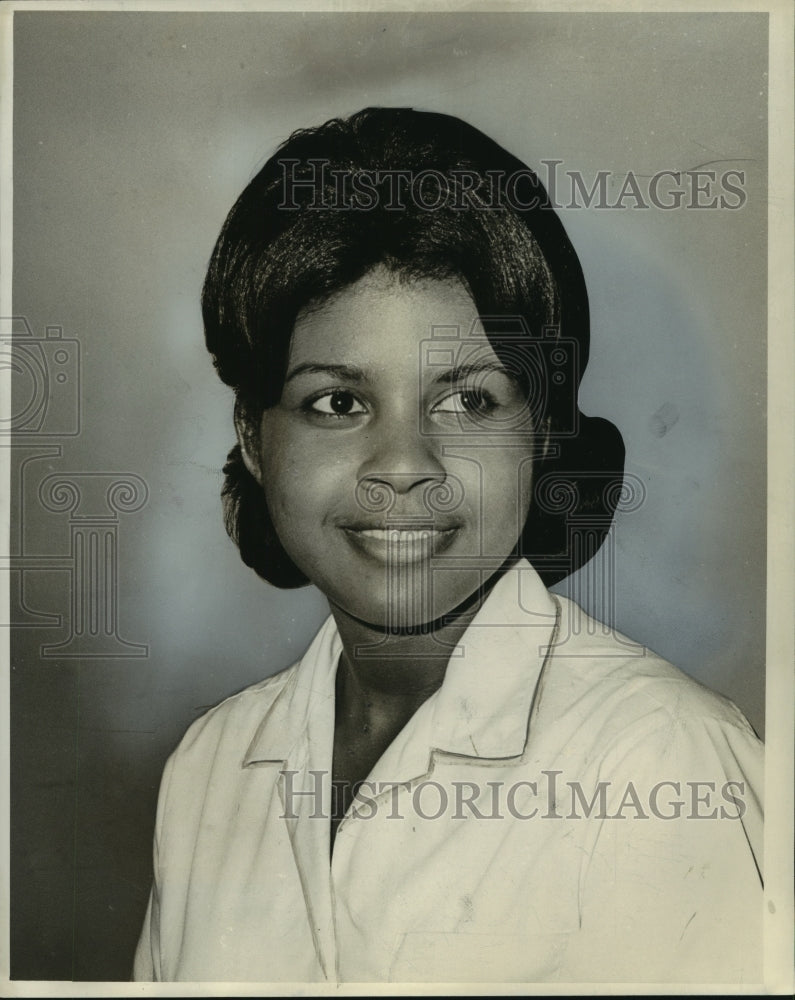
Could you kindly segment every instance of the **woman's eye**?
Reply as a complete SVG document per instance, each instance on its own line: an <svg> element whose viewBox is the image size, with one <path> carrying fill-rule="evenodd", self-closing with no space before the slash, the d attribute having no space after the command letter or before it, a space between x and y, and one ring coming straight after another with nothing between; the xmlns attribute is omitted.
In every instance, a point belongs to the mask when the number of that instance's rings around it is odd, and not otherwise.
<svg viewBox="0 0 795 1000"><path fill-rule="evenodd" d="M322 414L328 416L342 417L362 414L366 412L365 408L353 394L344 390L334 390L315 397L305 404L305 408L308 412Z"/></svg>
<svg viewBox="0 0 795 1000"><path fill-rule="evenodd" d="M486 416L496 408L496 403L491 394L482 390L474 389L472 390L461 390L454 393L437 403L433 412L442 413L449 413L474 416Z"/></svg>

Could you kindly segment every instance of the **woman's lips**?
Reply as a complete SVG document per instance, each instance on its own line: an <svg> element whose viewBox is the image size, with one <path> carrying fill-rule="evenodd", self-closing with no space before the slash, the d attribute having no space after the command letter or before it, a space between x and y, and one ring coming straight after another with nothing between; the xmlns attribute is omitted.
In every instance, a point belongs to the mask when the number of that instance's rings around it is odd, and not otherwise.
<svg viewBox="0 0 795 1000"><path fill-rule="evenodd" d="M451 545L460 527L454 526L444 528L418 527L411 528L395 527L382 528L343 526L343 532L356 547L382 562L396 562L407 563L420 561L443 551Z"/></svg>

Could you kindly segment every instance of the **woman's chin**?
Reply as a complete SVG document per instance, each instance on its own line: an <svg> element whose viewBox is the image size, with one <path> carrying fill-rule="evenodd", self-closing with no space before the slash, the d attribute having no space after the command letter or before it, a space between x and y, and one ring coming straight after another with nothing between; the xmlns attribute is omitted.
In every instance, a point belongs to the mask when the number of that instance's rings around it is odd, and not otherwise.
<svg viewBox="0 0 795 1000"><path fill-rule="evenodd" d="M333 609L338 609L381 637L429 635L451 625L458 618L471 616L481 604L495 577L494 570L469 569L444 573L446 586L434 588L410 586L402 588L395 585L386 593L379 595L372 589L358 601L352 601L349 593L347 599L337 602L330 600Z"/></svg>

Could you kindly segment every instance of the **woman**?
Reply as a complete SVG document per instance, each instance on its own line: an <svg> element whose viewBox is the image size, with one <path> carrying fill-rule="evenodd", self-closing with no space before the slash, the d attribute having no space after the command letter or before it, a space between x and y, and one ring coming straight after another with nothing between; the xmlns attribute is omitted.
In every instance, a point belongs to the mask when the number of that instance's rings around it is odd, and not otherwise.
<svg viewBox="0 0 795 1000"><path fill-rule="evenodd" d="M641 647L591 621L577 606L545 589L592 556L606 534L620 491L624 444L613 425L577 411L577 390L588 353L588 301L578 259L538 180L524 165L469 125L447 116L382 107L294 134L251 181L228 216L211 261L202 298L207 344L221 378L235 389L237 441L225 469L226 523L246 563L277 587L315 583L328 598L332 614L298 664L227 700L193 725L165 768L155 838L155 883L134 969L138 979L272 981L754 981L760 977L760 744L738 710Z"/></svg>

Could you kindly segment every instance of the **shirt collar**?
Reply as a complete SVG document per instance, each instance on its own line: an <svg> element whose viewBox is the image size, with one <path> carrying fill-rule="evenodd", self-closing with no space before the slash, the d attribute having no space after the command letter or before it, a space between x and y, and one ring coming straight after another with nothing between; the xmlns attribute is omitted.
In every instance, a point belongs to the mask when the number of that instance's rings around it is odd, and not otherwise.
<svg viewBox="0 0 795 1000"><path fill-rule="evenodd" d="M554 644L558 606L531 565L523 559L499 580L468 628L450 659L443 684L435 696L431 736L435 749L460 756L494 759L515 757L523 754L527 741L530 716L543 666L550 646Z"/></svg>
<svg viewBox="0 0 795 1000"><path fill-rule="evenodd" d="M420 710L427 743L413 749L428 760L429 750L472 758L502 759L520 756L526 747L530 715L542 669L550 646L554 644L558 606L529 562L521 560L501 577L453 650L443 684ZM333 618L329 617L267 710L243 759L243 767L259 763L288 761L299 765L300 747L313 743L313 732L323 745L328 743L329 724L333 730L336 667L342 647Z"/></svg>
<svg viewBox="0 0 795 1000"><path fill-rule="evenodd" d="M291 761L298 763L298 757L304 757L305 753L299 753L299 746L305 747L311 732L319 727L330 730L333 738L336 669L342 647L333 616L329 616L315 637L299 663L288 674L285 684L277 694L259 725L242 762L243 767L258 763Z"/></svg>

